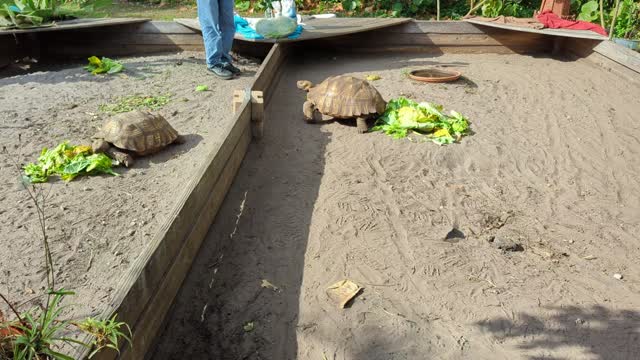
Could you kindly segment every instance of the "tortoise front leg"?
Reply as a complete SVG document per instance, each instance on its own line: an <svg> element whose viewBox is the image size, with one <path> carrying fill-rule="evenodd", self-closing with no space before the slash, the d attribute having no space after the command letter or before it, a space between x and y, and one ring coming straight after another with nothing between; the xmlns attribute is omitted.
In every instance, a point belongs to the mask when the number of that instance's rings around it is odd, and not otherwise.
<svg viewBox="0 0 640 360"><path fill-rule="evenodd" d="M366 120L366 118L360 117L356 118L357 128L358 133L362 134L368 132L368 126Z"/></svg>
<svg viewBox="0 0 640 360"><path fill-rule="evenodd" d="M303 110L304 120L308 122L312 122L314 121L314 117L315 107L311 101L305 101L303 105Z"/></svg>
<svg viewBox="0 0 640 360"><path fill-rule="evenodd" d="M305 101L304 105L303 103L303 108L304 120L310 123L315 122L320 122L322 119L322 114L316 109L314 104L310 101Z"/></svg>
<svg viewBox="0 0 640 360"><path fill-rule="evenodd" d="M124 165L126 167L131 167L134 163L135 162L132 156L129 154L120 150L119 149L112 146L108 148L105 152L108 156Z"/></svg>

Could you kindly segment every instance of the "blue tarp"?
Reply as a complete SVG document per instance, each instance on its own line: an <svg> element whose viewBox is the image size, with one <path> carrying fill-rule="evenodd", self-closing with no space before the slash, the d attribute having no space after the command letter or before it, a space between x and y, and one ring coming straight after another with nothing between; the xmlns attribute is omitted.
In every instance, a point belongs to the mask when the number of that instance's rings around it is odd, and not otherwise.
<svg viewBox="0 0 640 360"><path fill-rule="evenodd" d="M234 15L234 20L236 33L241 35L247 39L264 39L264 37L256 32L253 28L251 28L247 20L243 18L238 15ZM299 37L303 30L302 26L298 25L295 31L286 38L294 39Z"/></svg>

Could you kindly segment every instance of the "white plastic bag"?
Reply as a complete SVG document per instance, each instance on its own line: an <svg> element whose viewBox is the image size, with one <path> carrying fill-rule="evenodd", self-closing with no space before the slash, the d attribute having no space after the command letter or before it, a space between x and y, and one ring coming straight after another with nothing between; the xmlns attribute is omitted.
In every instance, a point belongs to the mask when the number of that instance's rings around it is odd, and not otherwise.
<svg viewBox="0 0 640 360"><path fill-rule="evenodd" d="M273 10L274 14L274 17L280 16L284 16L288 17L297 21L297 17L295 0L282 0L280 1L272 1ZM282 3L282 11L280 10L281 5Z"/></svg>

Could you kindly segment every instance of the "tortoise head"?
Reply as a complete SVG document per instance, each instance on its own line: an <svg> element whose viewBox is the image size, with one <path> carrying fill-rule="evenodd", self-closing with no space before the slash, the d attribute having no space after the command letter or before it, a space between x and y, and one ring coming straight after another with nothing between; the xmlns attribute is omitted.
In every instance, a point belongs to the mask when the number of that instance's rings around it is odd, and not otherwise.
<svg viewBox="0 0 640 360"><path fill-rule="evenodd" d="M297 81L297 87L302 90L309 91L309 89L313 87L313 85L310 81L306 80L299 80L301 81Z"/></svg>
<svg viewBox="0 0 640 360"><path fill-rule="evenodd" d="M110 147L111 145L101 137L94 137L93 140L91 147L92 147L92 151L95 153L103 153L107 151Z"/></svg>

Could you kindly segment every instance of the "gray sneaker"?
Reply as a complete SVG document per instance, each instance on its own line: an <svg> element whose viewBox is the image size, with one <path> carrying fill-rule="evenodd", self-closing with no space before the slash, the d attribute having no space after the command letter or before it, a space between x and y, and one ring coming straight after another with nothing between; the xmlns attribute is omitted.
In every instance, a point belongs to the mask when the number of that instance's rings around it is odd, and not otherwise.
<svg viewBox="0 0 640 360"><path fill-rule="evenodd" d="M233 73L225 67L223 63L219 63L212 66L208 66L208 70L215 75L222 79L227 80L233 78Z"/></svg>
<svg viewBox="0 0 640 360"><path fill-rule="evenodd" d="M232 64L228 62L223 62L223 65L226 70L230 71L233 75L237 75L241 74L241 70Z"/></svg>

